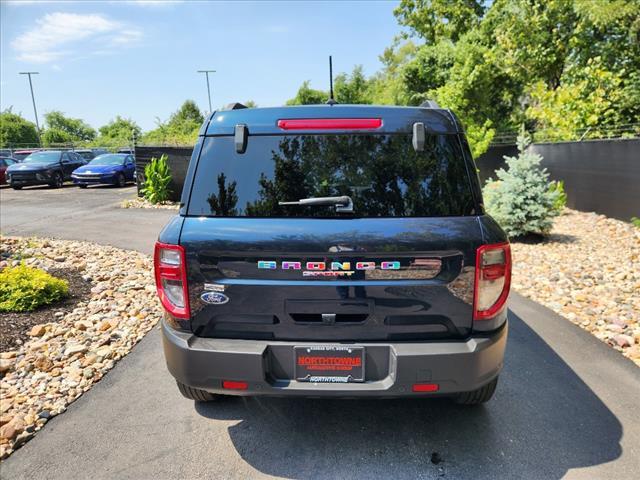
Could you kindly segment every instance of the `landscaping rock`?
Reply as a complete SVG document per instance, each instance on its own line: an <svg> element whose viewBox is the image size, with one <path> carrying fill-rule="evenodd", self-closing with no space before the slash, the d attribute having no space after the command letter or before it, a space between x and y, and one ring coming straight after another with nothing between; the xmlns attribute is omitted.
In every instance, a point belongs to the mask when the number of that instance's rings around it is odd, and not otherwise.
<svg viewBox="0 0 640 480"><path fill-rule="evenodd" d="M565 209L564 213L555 220L554 227L548 239L538 244L512 242L513 266L513 289L550 308L616 349L640 366L640 349L634 348L640 339L635 332L640 329L640 230L629 223L594 214Z"/></svg>
<svg viewBox="0 0 640 480"><path fill-rule="evenodd" d="M55 311L51 316L51 322L35 326L28 332L31 338L11 351L0 353L0 393L2 398L0 408L0 458L6 458L18 447L31 438L52 417L64 412L68 404L74 401L107 373L157 322L161 316L161 310L155 292L152 260L143 254L83 242L2 237L3 258L17 258L27 247L33 250L30 266L43 269L61 268L59 258L65 258L62 263L83 269L84 281L91 282L90 300L77 303L71 311Z"/></svg>
<svg viewBox="0 0 640 480"><path fill-rule="evenodd" d="M28 335L34 337L39 337L45 334L46 329L46 325L37 325L33 326Z"/></svg>

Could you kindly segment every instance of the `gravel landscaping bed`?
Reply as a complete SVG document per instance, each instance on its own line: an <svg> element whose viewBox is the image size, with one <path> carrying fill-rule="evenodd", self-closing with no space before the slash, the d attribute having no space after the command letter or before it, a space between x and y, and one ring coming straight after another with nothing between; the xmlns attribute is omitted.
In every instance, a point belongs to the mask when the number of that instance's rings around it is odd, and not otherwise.
<svg viewBox="0 0 640 480"><path fill-rule="evenodd" d="M179 202L174 202L168 201L157 204L153 204L144 198L138 197L134 197L136 198L124 200L121 204L121 208L137 208L156 209L179 210Z"/></svg>
<svg viewBox="0 0 640 480"><path fill-rule="evenodd" d="M65 411L66 407L91 387L155 325L161 316L161 309L155 295L152 261L144 254L83 242L3 237L1 241L2 251L1 268L19 261L52 272L67 272L67 276L80 276L80 282L85 282L90 290L87 294L73 277L70 282L70 298L49 308L48 318L40 317L38 311L30 313L41 323L26 320L19 334L2 331L2 336L9 335L14 341L3 341L3 345L16 345L10 350L1 350L0 359L0 458L5 458L14 450L30 439L52 417ZM28 340L20 344L26 332Z"/></svg>
<svg viewBox="0 0 640 480"><path fill-rule="evenodd" d="M28 334L30 328L36 325L46 323L52 318L61 318L74 309L80 301L89 301L91 294L91 283L82 278L82 273L74 269L63 269L55 268L48 271L53 276L66 280L69 285L69 296L61 301L45 307L39 308L32 312L16 313L0 313L0 352L5 352L16 349L30 338Z"/></svg>
<svg viewBox="0 0 640 480"><path fill-rule="evenodd" d="M565 209L565 213L556 219L550 238L541 243L533 244L513 242L513 287L520 293L553 310L612 346L640 366L640 229L628 223L608 218L604 216Z"/></svg>

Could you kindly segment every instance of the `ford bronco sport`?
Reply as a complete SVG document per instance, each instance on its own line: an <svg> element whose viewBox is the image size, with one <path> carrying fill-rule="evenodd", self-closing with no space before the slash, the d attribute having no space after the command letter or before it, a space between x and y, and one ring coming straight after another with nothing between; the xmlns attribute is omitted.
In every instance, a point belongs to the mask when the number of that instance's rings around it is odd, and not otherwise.
<svg viewBox="0 0 640 480"><path fill-rule="evenodd" d="M183 188L180 211L162 230L155 248L155 268L158 293L166 314L161 328L167 365L184 397L201 401L214 400L218 394L332 397L446 396L464 404L481 404L492 397L503 362L507 333L506 301L510 290L511 257L506 235L483 208L480 185L463 130L454 114L431 103L418 107L328 105L248 109L238 104L231 110L215 112L205 121L194 149Z"/></svg>

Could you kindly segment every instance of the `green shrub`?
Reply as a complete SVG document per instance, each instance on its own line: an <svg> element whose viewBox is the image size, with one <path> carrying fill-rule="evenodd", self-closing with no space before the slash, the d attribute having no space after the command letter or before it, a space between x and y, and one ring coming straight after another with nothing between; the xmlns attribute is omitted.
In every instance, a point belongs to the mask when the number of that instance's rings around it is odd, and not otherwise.
<svg viewBox="0 0 640 480"><path fill-rule="evenodd" d="M510 237L524 236L528 234L548 234L553 225L553 218L559 214L558 206L561 202L560 198L561 192L557 187L551 188L547 171L539 166L542 159L540 155L526 151L530 139L523 128L518 138L518 157L505 157L508 170L500 169L496 172L497 180L489 180L483 189L486 209L501 226Z"/></svg>
<svg viewBox="0 0 640 480"><path fill-rule="evenodd" d="M631 223L636 227L640 228L640 218L636 217L632 217L631 219Z"/></svg>
<svg viewBox="0 0 640 480"><path fill-rule="evenodd" d="M68 284L66 280L56 278L44 271L24 265L13 267L8 267L0 272L0 312L26 312L34 310L39 307L53 303L68 295Z"/></svg>
<svg viewBox="0 0 640 480"><path fill-rule="evenodd" d="M169 200L170 192L168 187L171 180L171 174L167 162L167 155L162 155L159 159L153 158L150 163L145 166L145 179L143 187L141 191L145 198L152 203L161 203Z"/></svg>
<svg viewBox="0 0 640 480"><path fill-rule="evenodd" d="M566 206L567 201L567 197L566 193L564 189L564 181L560 180L561 181L555 181L550 183L549 187L549 191L554 194L556 194L556 198L553 206L554 210L560 214Z"/></svg>

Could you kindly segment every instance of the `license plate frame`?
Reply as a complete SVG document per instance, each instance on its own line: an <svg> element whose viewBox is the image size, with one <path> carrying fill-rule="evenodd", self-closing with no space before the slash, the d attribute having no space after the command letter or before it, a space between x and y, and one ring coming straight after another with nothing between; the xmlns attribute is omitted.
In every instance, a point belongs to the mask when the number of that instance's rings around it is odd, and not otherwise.
<svg viewBox="0 0 640 480"><path fill-rule="evenodd" d="M365 347L359 346L331 345L313 346L294 346L294 373L296 381L318 383L363 383L365 378Z"/></svg>

